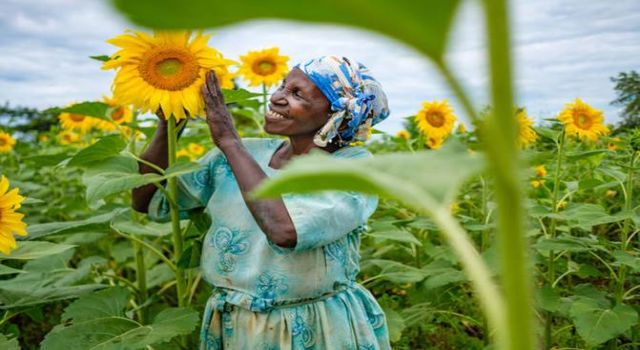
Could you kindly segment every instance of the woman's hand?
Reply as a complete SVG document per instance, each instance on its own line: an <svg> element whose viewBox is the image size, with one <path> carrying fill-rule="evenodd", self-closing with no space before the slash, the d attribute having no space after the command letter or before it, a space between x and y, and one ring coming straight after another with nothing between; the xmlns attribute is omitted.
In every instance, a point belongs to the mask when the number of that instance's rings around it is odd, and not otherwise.
<svg viewBox="0 0 640 350"><path fill-rule="evenodd" d="M205 104L206 118L209 129L214 142L219 148L223 148L225 144L236 143L240 138L234 125L233 120L225 104L221 91L217 77L213 71L209 71L206 75L206 82L202 87L202 93Z"/></svg>

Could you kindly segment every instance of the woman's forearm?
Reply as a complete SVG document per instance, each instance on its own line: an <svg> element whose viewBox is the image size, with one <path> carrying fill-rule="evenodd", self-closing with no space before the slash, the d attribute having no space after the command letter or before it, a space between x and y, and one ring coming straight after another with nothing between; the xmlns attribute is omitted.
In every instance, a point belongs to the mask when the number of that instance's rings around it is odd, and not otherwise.
<svg viewBox="0 0 640 350"><path fill-rule="evenodd" d="M248 193L255 189L261 182L268 178L260 166L252 157L239 139L234 138L228 141L218 142L218 146L226 157L229 163L237 181L245 202L247 206L258 225L271 241L277 245L283 247L295 247L297 240L297 236L295 228L282 198L263 200L256 200L249 197Z"/></svg>
<svg viewBox="0 0 640 350"><path fill-rule="evenodd" d="M168 166L168 152L167 129L167 122L164 120L160 120L154 137L146 151L139 157L165 170ZM133 189L132 194L132 206L134 210L145 213L148 212L148 206L157 188L154 184L150 184ZM140 174L153 173L158 173L154 168L146 164L138 162Z"/></svg>

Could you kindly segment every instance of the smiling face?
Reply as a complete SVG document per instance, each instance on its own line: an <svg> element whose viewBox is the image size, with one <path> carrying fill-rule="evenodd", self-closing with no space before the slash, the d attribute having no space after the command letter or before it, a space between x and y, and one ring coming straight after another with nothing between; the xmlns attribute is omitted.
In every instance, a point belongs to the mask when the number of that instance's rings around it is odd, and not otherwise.
<svg viewBox="0 0 640 350"><path fill-rule="evenodd" d="M312 139L316 132L326 123L330 116L330 105L327 99L315 85L300 69L294 68L283 81L281 86L271 95L269 108L265 116L264 131L270 134L300 138L308 137Z"/></svg>

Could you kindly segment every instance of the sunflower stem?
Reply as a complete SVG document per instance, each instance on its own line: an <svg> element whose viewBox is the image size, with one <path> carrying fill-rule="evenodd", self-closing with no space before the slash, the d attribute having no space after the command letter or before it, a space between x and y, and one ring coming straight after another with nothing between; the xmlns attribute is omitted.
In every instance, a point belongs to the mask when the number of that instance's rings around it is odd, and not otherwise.
<svg viewBox="0 0 640 350"><path fill-rule="evenodd" d="M554 180L552 196L552 213L557 213L559 205L558 201L560 180L560 173L563 162L563 154L565 149L566 135L564 129L560 135L560 137L556 161L556 166L554 174ZM552 345L552 330L553 316L551 312L547 312L545 319L545 348L550 349ZM556 255L554 251L550 251L548 261L547 283L554 287L553 283L556 279L555 264ZM555 239L557 222L555 216L550 220L548 233L550 239Z"/></svg>
<svg viewBox="0 0 640 350"><path fill-rule="evenodd" d="M483 144L486 148L490 168L495 178L495 190L494 194L499 210L498 221L498 244L504 294L506 303L503 316L505 328L496 330L497 350L533 350L535 342L534 334L535 329L530 276L524 231L524 198L519 176L516 118L514 116L514 91L511 62L511 45L508 0L485 0L483 7L489 45L489 59L491 78L492 103L496 111L489 119Z"/></svg>
<svg viewBox="0 0 640 350"><path fill-rule="evenodd" d="M628 167L626 187L626 192L624 208L625 212L628 213L632 210L633 189L634 175L634 169L636 158L636 152L632 151ZM616 301L622 304L624 293L625 282L627 270L625 265L621 264L618 275L619 276L617 289L616 292ZM632 222L632 218L627 218L624 222L620 234L621 246L622 250L626 252L628 247L628 237Z"/></svg>
<svg viewBox="0 0 640 350"><path fill-rule="evenodd" d="M177 177L172 177L167 180L167 188L172 200L169 201L171 222L172 224L172 237L174 252L174 259L176 267L175 271L177 295L178 306L183 308L184 304L185 288L184 270L178 266L183 249L183 239L180 227L179 209L177 205ZM176 163L176 159L177 145L176 120L173 114L168 120L168 163L169 167Z"/></svg>
<svg viewBox="0 0 640 350"><path fill-rule="evenodd" d="M146 268L144 258L144 253L142 245L135 241L131 241L134 249L136 264L136 275L138 287L139 305L144 305L144 304L148 298L148 294L146 280ZM136 149L136 145L135 141L136 137L135 129L131 133L128 146L129 150L128 151L135 156ZM138 316L139 320L142 324L146 324L147 318L147 309L141 306L138 310ZM140 222L140 214L135 211L131 211L131 220L134 222ZM135 123L135 115L134 117L133 123Z"/></svg>

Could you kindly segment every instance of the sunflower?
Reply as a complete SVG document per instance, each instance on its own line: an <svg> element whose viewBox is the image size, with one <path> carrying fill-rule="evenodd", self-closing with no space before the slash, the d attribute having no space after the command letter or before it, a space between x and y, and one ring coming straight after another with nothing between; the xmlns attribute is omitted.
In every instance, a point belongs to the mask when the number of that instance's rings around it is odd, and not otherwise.
<svg viewBox="0 0 640 350"><path fill-rule="evenodd" d="M543 164L538 166L536 166L535 170L537 178L538 177L544 177L547 175L547 171Z"/></svg>
<svg viewBox="0 0 640 350"><path fill-rule="evenodd" d="M196 157L200 156L204 153L205 149L202 145L195 143L189 143L187 147L188 152L194 156Z"/></svg>
<svg viewBox="0 0 640 350"><path fill-rule="evenodd" d="M560 112L557 118L563 123L567 134L577 136L578 138L592 141L596 141L601 136L607 134L609 130L603 123L604 119L603 112L592 107L577 97L573 103L566 104L565 108Z"/></svg>
<svg viewBox="0 0 640 350"><path fill-rule="evenodd" d="M407 130L401 130L396 133L396 137L407 140L409 139L411 135L410 134Z"/></svg>
<svg viewBox="0 0 640 350"><path fill-rule="evenodd" d="M526 109L519 109L516 113L517 124L518 132L518 144L521 148L525 148L534 143L535 143L538 138L537 134L533 128L533 121L527 114Z"/></svg>
<svg viewBox="0 0 640 350"><path fill-rule="evenodd" d="M9 182L3 175L0 178L0 251L7 256L16 246L16 242L13 235L16 234L23 236L27 234L26 225L22 220L24 215L14 211L20 207L20 205L24 198L18 194L19 189L15 188L9 191Z"/></svg>
<svg viewBox="0 0 640 350"><path fill-rule="evenodd" d="M418 128L425 137L443 140L452 132L453 126L456 118L451 107L448 103L446 99L440 101L423 102L423 107L414 118Z"/></svg>
<svg viewBox="0 0 640 350"><path fill-rule="evenodd" d="M5 132L1 131L0 132L0 153L6 153L11 151L16 142L14 138L9 134Z"/></svg>
<svg viewBox="0 0 640 350"><path fill-rule="evenodd" d="M114 98L124 105L132 105L144 112L156 112L160 107L168 119L172 114L178 121L188 116L204 115L204 105L200 89L205 80L206 71L212 70L224 77L228 72L227 66L236 63L223 58L222 54L207 45L210 36L199 32L192 37L192 32L181 31L179 32L155 32L153 36L142 32L132 32L118 36L106 41L121 48L103 65L103 69L118 69L112 86ZM222 79L223 87L226 79Z"/></svg>
<svg viewBox="0 0 640 350"><path fill-rule="evenodd" d="M66 113L61 113L58 117L63 129L70 130L76 130L82 133L88 132L91 128L95 126L98 119L89 116L78 114L64 112Z"/></svg>
<svg viewBox="0 0 640 350"><path fill-rule="evenodd" d="M442 146L444 142L444 138L428 137L426 144L431 149L438 149Z"/></svg>
<svg viewBox="0 0 640 350"><path fill-rule="evenodd" d="M189 160L193 160L193 157L190 152L186 149L181 149L176 152L176 158L178 158L185 157L191 159Z"/></svg>
<svg viewBox="0 0 640 350"><path fill-rule="evenodd" d="M96 120L95 126L99 129L105 131L112 131L117 128L116 124L120 125L124 123L131 122L133 118L133 113L131 109L125 106L120 105L115 99L103 96L103 102L109 106L109 114L111 118L112 122L104 120Z"/></svg>
<svg viewBox="0 0 640 350"><path fill-rule="evenodd" d="M58 136L58 142L62 145L68 145L72 143L78 142L80 140L80 136L76 133L68 130L63 130Z"/></svg>
<svg viewBox="0 0 640 350"><path fill-rule="evenodd" d="M286 56L279 55L279 48L276 47L259 51L250 51L245 55L240 57L242 64L237 72L249 81L249 86L259 86L263 84L268 87L278 84L284 78L288 71L287 63L290 57Z"/></svg>
<svg viewBox="0 0 640 350"><path fill-rule="evenodd" d="M531 185L534 189L538 189L539 188L544 184L544 180L533 180L529 183L531 183Z"/></svg>

